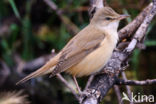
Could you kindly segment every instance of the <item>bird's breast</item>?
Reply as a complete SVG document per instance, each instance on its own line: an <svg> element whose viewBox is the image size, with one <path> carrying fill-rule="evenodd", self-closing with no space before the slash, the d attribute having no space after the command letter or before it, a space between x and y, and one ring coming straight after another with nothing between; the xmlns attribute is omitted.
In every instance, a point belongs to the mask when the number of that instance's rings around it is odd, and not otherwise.
<svg viewBox="0 0 156 104"><path fill-rule="evenodd" d="M99 47L89 54L82 60L77 64L73 66L67 70L66 71L71 74L78 77L85 76L92 74L101 70L108 61L109 60L116 45L116 41L115 43L113 39L110 38L112 37L105 37L105 38L101 43Z"/></svg>

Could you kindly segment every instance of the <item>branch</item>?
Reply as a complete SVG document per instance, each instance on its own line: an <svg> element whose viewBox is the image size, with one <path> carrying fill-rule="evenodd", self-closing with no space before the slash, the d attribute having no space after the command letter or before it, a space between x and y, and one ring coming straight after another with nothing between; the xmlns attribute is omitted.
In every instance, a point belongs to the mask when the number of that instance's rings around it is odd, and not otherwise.
<svg viewBox="0 0 156 104"><path fill-rule="evenodd" d="M114 51L114 52L111 59L110 59L108 63L103 69L103 73L99 75L96 75L93 80L89 85L88 89L85 90L88 94L89 95L83 96L81 104L98 104L103 98L106 95L110 88L111 88L116 84L116 80L118 77L119 73L123 71L122 65L133 51L136 46L144 37L147 30L147 28L152 19L155 14L156 10L155 9L155 2L153 6L152 3L146 7L133 21L128 25L119 31L119 33L121 37L121 39L127 37L131 35L137 30L137 31L132 40L128 46L125 50L125 52L121 51ZM57 14L63 22L63 23L67 25L67 29L69 25L69 29L73 30L73 28L71 29L70 27L72 27L70 23L70 26L68 20L66 22L66 19L58 7L52 1L48 0L44 0ZM97 8L101 8L101 4L100 6L99 3L95 3L97 5L94 5L94 9ZM65 84L64 80L62 80L62 77L58 76L59 79ZM74 93L72 94L76 95L76 98L79 99L73 90ZM98 0L100 1L98 2L102 1L103 0ZM125 80L128 81L130 80ZM139 30L138 28L139 26Z"/></svg>
<svg viewBox="0 0 156 104"><path fill-rule="evenodd" d="M104 7L104 3L106 3L106 0L90 0L90 4L92 8L103 8Z"/></svg>
<svg viewBox="0 0 156 104"><path fill-rule="evenodd" d="M44 1L51 9L55 11L58 16L62 21L65 25L67 29L70 33L74 35L79 32L79 28L73 23L72 22L69 18L64 15L61 9L59 9L55 3L53 1L49 0L44 0Z"/></svg>
<svg viewBox="0 0 156 104"><path fill-rule="evenodd" d="M118 100L118 104L123 104L121 100L123 98L121 96L119 87L116 85L114 85L114 89Z"/></svg>
<svg viewBox="0 0 156 104"><path fill-rule="evenodd" d="M91 93L85 97L82 103L82 104L86 104L86 102L89 102L91 98L95 100L95 97L97 101L98 102L93 104L98 104L103 98L106 95L110 88L112 88L115 84L116 81L115 81L118 77L119 73L123 71L122 69L123 69L122 65L126 62L126 60L133 51L133 50L136 46L139 40L143 39L147 30L147 28L149 24L153 18L156 13L156 12L155 8L156 4L154 0L154 5L152 5L152 9L147 13L145 14L145 18L137 31L132 40L128 46L123 53L123 51L114 51L112 57L107 64L103 69L104 74L96 75L90 86L88 90L91 92L95 91L99 93L98 94L100 94L100 96L96 97L97 96L97 93L91 94L93 93ZM132 29L134 31L138 28L136 27ZM134 42L134 40L135 39L138 41ZM128 27L131 28L132 28L134 24L133 23L132 27ZM94 103L89 103L92 104ZM111 71L111 75L110 73ZM120 31L119 32L120 34ZM131 48L132 47L134 48Z"/></svg>
<svg viewBox="0 0 156 104"><path fill-rule="evenodd" d="M120 85L134 85L138 86L147 85L156 85L156 79L148 80L141 81L127 80L126 81L122 79L118 79L115 84Z"/></svg>
<svg viewBox="0 0 156 104"><path fill-rule="evenodd" d="M106 2L105 0L104 1L103 3L103 0L90 0L91 9L90 7L89 12L90 20L92 18L97 9L102 8L105 6Z"/></svg>
<svg viewBox="0 0 156 104"><path fill-rule="evenodd" d="M144 20L145 16L146 18L147 13L150 13L148 12L152 9L153 3L151 3L139 14L133 21L123 28L118 32L120 40L121 40L125 38L130 37L136 30Z"/></svg>
<svg viewBox="0 0 156 104"><path fill-rule="evenodd" d="M128 96L130 99L131 100L132 99L130 86L126 85L126 88ZM125 72L122 72L122 76L125 82L126 80L127 82L127 78ZM135 104L132 102L130 102L130 104Z"/></svg>
<svg viewBox="0 0 156 104"><path fill-rule="evenodd" d="M70 90L78 101L80 101L80 99L76 93L76 92L68 83L62 76L61 74L58 74L56 75L61 82L68 88L70 89Z"/></svg>
<svg viewBox="0 0 156 104"><path fill-rule="evenodd" d="M141 42L141 41L144 37L146 33L147 29L153 18L156 14L156 1L155 0L153 1L153 5L152 9L145 18L143 22L138 29L135 34L132 40L126 49L126 50L128 53L133 51L134 50L137 43L137 42Z"/></svg>

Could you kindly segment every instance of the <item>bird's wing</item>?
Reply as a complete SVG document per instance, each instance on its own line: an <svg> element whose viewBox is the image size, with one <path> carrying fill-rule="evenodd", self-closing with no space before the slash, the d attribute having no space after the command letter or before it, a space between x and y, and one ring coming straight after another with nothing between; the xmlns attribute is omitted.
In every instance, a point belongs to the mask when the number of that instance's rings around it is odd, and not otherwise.
<svg viewBox="0 0 156 104"><path fill-rule="evenodd" d="M51 75L52 76L56 75L56 74L66 70L67 69L78 63L86 56L97 48L98 48L100 44L104 38L105 37L103 33L99 31L92 27L86 27L86 28L79 32L74 38L69 41L67 45L63 48L61 55L59 59L59 61L56 66Z"/></svg>

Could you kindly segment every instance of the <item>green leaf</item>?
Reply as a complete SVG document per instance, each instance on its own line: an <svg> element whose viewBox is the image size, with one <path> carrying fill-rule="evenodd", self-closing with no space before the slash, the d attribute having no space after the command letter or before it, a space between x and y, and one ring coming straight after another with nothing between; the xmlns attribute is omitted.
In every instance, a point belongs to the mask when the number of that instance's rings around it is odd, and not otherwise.
<svg viewBox="0 0 156 104"><path fill-rule="evenodd" d="M151 40L149 41L145 41L145 45L148 46L156 46L156 41L155 40Z"/></svg>
<svg viewBox="0 0 156 104"><path fill-rule="evenodd" d="M15 4L14 0L9 0L9 2L16 16L16 17L20 19L21 18L18 10Z"/></svg>

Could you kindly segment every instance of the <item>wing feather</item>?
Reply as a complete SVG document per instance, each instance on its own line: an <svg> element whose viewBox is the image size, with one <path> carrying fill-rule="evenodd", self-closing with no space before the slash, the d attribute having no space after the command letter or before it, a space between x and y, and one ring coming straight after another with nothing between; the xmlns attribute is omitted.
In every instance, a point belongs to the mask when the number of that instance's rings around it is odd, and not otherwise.
<svg viewBox="0 0 156 104"><path fill-rule="evenodd" d="M55 68L51 75L52 76L56 75L56 74L66 70L67 69L78 63L90 53L96 49L100 46L100 44L104 38L104 34L100 31L96 30L95 27L87 27L84 29L79 33L72 39L68 42L68 44L64 47L62 51L61 56L58 63Z"/></svg>

